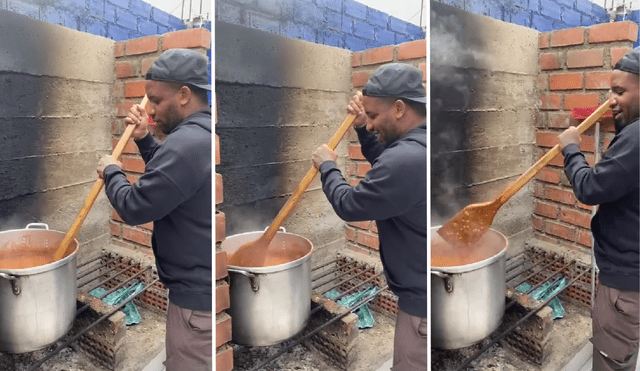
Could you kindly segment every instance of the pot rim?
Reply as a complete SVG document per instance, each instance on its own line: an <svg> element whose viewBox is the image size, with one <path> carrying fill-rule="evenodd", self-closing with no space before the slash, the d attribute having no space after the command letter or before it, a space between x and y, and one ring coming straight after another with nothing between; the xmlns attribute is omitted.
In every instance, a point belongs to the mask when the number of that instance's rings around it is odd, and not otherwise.
<svg viewBox="0 0 640 371"><path fill-rule="evenodd" d="M67 256L57 261L47 264L29 268L17 269L0 269L0 272L16 276L26 276L40 273L50 271L67 264L70 260L75 259L79 245L78 241L74 238L73 242L76 244L74 251ZM24 228L22 229L14 229L0 232L0 235L7 233L14 232L27 231L30 233L51 233L51 232L60 234L64 237L66 233L59 231L48 229Z"/></svg>
<svg viewBox="0 0 640 371"><path fill-rule="evenodd" d="M251 273L261 274L272 273L286 270L300 265L310 258L311 254L313 251L313 245L310 240L305 237L292 233L279 231L275 234L283 234L297 237L302 239L309 243L310 249L308 253L301 257L295 260L282 264L264 267L247 267L231 265L227 266L229 272L239 271L243 271ZM226 241L234 237L244 236L253 234L262 235L265 231L253 231L233 235L226 237L225 241ZM227 250L223 248L223 252ZM224 244L223 240L222 244Z"/></svg>
<svg viewBox="0 0 640 371"><path fill-rule="evenodd" d="M508 246L508 240L504 234L494 229L488 229L498 234L504 241L505 246L501 251L494 255L488 258L474 263L463 265L458 266L438 267L434 267L430 266L430 270L434 272L451 273L465 273L480 269L491 264L505 256ZM441 226L435 226L430 229L431 233L437 233L436 230Z"/></svg>

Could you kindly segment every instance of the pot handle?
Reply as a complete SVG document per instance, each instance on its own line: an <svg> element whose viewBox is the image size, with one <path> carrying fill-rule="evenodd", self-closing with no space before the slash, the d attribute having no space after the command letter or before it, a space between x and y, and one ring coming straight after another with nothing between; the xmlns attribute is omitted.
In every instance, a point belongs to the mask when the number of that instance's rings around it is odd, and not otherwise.
<svg viewBox="0 0 640 371"><path fill-rule="evenodd" d="M18 296L21 292L21 290L20 285L18 277L7 274L0 272L0 277L7 279L7 280L11 281L13 293Z"/></svg>
<svg viewBox="0 0 640 371"><path fill-rule="evenodd" d="M49 230L48 224L44 223L29 223L26 227L26 229L44 229Z"/></svg>
<svg viewBox="0 0 640 371"><path fill-rule="evenodd" d="M235 268L228 267L227 270L230 272L237 273L245 276L249 278L250 279L251 287L254 292L258 292L259 288L258 276L254 274L244 270L235 269Z"/></svg>
<svg viewBox="0 0 640 371"><path fill-rule="evenodd" d="M449 293L453 292L453 290L452 275L443 272L435 271L432 270L431 273L432 274L439 277L443 279L445 287L445 290Z"/></svg>
<svg viewBox="0 0 640 371"><path fill-rule="evenodd" d="M281 232L286 233L286 231L285 227L281 226L278 229L278 231L283 231ZM268 226L263 230L265 231L270 227Z"/></svg>

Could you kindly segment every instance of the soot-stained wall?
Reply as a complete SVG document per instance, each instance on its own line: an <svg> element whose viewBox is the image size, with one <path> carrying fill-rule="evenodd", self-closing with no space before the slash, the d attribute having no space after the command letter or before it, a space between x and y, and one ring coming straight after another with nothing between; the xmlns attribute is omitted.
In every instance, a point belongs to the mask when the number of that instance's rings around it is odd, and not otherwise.
<svg viewBox="0 0 640 371"><path fill-rule="evenodd" d="M225 213L227 236L243 232L262 230L268 226L312 165L311 158L314 150L328 141L345 117L351 84L350 75L351 52L345 50L288 38L223 22L215 22L215 76L218 117L216 132L220 139L221 163L215 170L224 178L224 200L219 210ZM317 176L293 213L284 224L286 231L308 237L317 249L327 245L344 245L344 224L335 214L323 193ZM344 166L347 150L345 140L338 146L339 166Z"/></svg>
<svg viewBox="0 0 640 371"><path fill-rule="evenodd" d="M114 76L114 41L32 19L10 12L0 10L0 115L0 231L25 227L26 223L37 222L47 223L51 229L66 232L71 226L97 178L96 167L99 155L110 149L110 132L114 114L112 95ZM106 197L102 194L95 203L78 236L81 245L106 245L109 238L108 220L110 213ZM92 250L85 247L80 252Z"/></svg>
<svg viewBox="0 0 640 371"><path fill-rule="evenodd" d="M491 200L533 164L534 118L537 110L538 32L533 30L474 14L431 1L431 34L430 39L431 75L431 209L432 225L440 225L468 204ZM531 218L532 212L531 189L529 184L502 207L493 223L493 228L502 232L514 241L531 233Z"/></svg>

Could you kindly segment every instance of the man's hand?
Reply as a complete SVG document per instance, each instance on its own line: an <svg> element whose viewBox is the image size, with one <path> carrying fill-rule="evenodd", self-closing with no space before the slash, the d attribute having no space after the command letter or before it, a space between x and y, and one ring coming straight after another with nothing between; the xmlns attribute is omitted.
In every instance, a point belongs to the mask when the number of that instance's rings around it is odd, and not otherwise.
<svg viewBox="0 0 640 371"><path fill-rule="evenodd" d="M319 169L321 164L326 161L333 161L335 162L337 158L337 154L333 151L325 144L324 144L316 150L313 155L313 162L315 167Z"/></svg>
<svg viewBox="0 0 640 371"><path fill-rule="evenodd" d="M348 113L357 116L352 125L357 128L361 127L366 125L367 116L363 104L363 97L362 92L358 91L355 96L353 96L347 107Z"/></svg>
<svg viewBox="0 0 640 371"><path fill-rule="evenodd" d="M579 146L580 140L580 136L577 127L572 126L567 129L562 133L558 137L558 142L562 151L565 147L570 144L578 144Z"/></svg>
<svg viewBox="0 0 640 371"><path fill-rule="evenodd" d="M118 161L115 161L111 155L104 155L99 161L97 168L97 172L100 179L104 179L104 170L107 166L111 165L115 165L121 168L122 167L122 163Z"/></svg>
<svg viewBox="0 0 640 371"><path fill-rule="evenodd" d="M130 125L136 125L136 128L132 131L132 136L136 141L143 138L149 133L148 126L149 119L144 107L138 104L132 106L128 115L125 119L125 124Z"/></svg>

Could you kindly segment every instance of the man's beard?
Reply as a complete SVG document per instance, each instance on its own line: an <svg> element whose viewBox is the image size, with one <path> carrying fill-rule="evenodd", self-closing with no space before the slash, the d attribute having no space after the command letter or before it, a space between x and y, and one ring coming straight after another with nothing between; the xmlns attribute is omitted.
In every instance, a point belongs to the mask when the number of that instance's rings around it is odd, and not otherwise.
<svg viewBox="0 0 640 371"><path fill-rule="evenodd" d="M167 111L166 118L159 126L160 130L166 135L170 134L176 126L184 120L184 116L183 118L174 107L169 107Z"/></svg>

